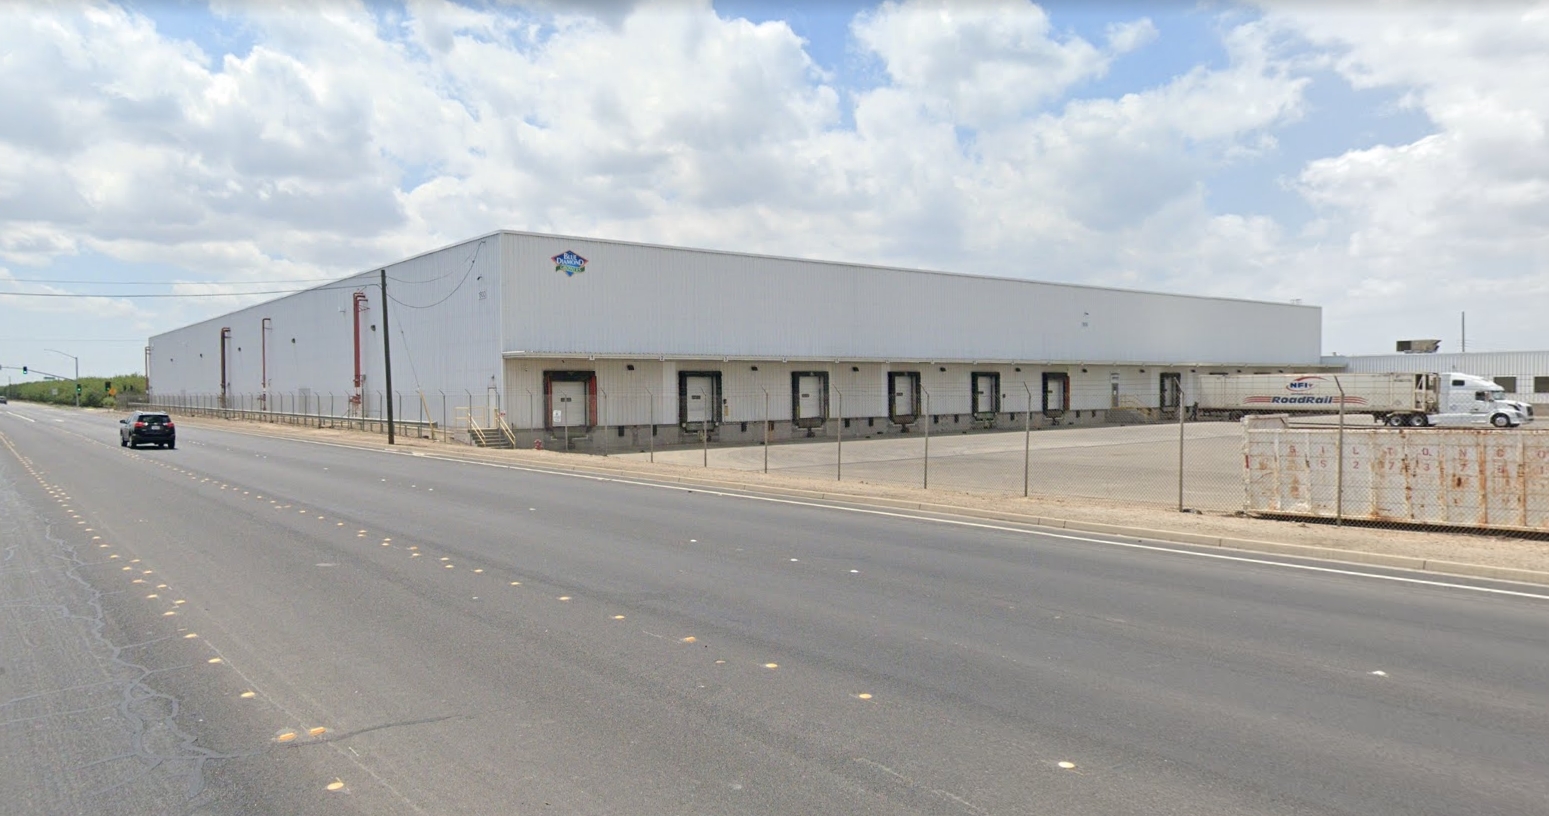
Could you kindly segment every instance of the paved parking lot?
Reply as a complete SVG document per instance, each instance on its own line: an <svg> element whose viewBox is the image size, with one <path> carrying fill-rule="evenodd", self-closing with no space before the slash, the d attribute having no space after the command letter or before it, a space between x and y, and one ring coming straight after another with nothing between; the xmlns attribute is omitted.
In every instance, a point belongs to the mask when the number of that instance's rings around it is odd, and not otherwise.
<svg viewBox="0 0 1549 816"><path fill-rule="evenodd" d="M930 437L927 475L924 435L843 441L820 440L779 443L768 447L768 470L772 473L883 484L924 485L948 490L1022 495L1025 457L1028 491L1031 495L1115 499L1175 506L1178 500L1179 427L1171 424L1112 427L1057 428L1032 431L983 432ZM1183 461L1185 506L1201 509L1238 510L1243 503L1242 432L1239 424L1204 422L1184 425ZM708 454L698 447L655 452L656 462L692 466L708 461L709 467L761 472L765 465L765 447L709 447ZM650 454L633 453L617 456L627 460L647 459Z"/></svg>

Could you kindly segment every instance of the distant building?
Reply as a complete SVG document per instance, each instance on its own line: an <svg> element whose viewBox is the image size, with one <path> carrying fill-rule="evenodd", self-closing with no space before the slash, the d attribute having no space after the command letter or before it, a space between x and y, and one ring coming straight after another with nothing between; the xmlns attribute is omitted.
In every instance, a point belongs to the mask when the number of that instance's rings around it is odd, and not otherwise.
<svg viewBox="0 0 1549 816"><path fill-rule="evenodd" d="M1517 351L1513 352L1474 352L1330 356L1323 359L1323 364L1354 372L1460 372L1473 374L1492 380L1503 387L1511 399L1539 404L1549 404L1549 351Z"/></svg>

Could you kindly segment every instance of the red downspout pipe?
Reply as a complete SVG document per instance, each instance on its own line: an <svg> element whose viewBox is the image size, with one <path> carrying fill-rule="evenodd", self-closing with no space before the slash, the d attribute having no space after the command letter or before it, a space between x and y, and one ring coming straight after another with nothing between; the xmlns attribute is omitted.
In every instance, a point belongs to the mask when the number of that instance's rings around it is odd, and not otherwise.
<svg viewBox="0 0 1549 816"><path fill-rule="evenodd" d="M223 326L220 330L220 383L221 407L225 407L227 403L228 391L227 348L231 337L231 329Z"/></svg>
<svg viewBox="0 0 1549 816"><path fill-rule="evenodd" d="M364 378L362 374L361 349L360 314L368 306L367 294L363 291L355 291L353 295L353 310L354 332L353 336L354 350L354 375L353 384L356 389L360 389L363 385Z"/></svg>

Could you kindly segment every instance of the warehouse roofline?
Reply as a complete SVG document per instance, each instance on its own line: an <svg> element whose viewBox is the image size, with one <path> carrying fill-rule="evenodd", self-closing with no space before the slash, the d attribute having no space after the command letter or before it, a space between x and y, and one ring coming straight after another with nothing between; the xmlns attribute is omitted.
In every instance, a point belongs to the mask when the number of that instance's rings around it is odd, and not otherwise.
<svg viewBox="0 0 1549 816"><path fill-rule="evenodd" d="M786 262L818 264L827 266L859 268L872 270L982 280L991 280L1079 289L1230 302L1280 306L1321 311L1321 306L1277 301L1193 294L1051 281L1029 278L1017 278L833 260L713 249L550 233L543 233L505 229L490 235L508 234L533 238L544 238L581 241L672 251L683 251L732 257L753 258ZM490 237L486 235L451 244L433 251L438 251Z"/></svg>
<svg viewBox="0 0 1549 816"><path fill-rule="evenodd" d="M903 365L993 365L1194 368L1216 369L1235 368L1260 370L1270 368L1303 371L1343 371L1343 366L1323 363L1205 362L1120 361L1110 360L953 358L941 357L925 360L907 358L782 356L778 358L750 355L715 355L624 353L577 351L505 351L501 356L506 359L580 359L590 361L607 360L761 362L832 364L852 363Z"/></svg>
<svg viewBox="0 0 1549 816"><path fill-rule="evenodd" d="M1274 301L1183 293L997 276L800 257L672 245L553 233L544 233L510 229L500 229L443 245L384 263L373 265L326 282L240 307L237 311L283 301L308 293L337 288L341 285L378 271L458 247L505 235L533 238L582 241L669 251L682 251L730 257L755 258L782 262L815 264L827 266L965 279L1001 281L1091 291L1101 291L1206 301L1254 304L1321 311L1321 306ZM201 323L220 319L216 317L150 335L152 339ZM372 285L373 280L360 280L358 286Z"/></svg>

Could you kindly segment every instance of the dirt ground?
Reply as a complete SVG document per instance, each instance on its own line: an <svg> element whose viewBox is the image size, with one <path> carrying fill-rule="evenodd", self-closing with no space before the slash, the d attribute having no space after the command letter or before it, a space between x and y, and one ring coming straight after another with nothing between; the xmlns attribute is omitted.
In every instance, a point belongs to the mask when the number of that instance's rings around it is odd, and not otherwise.
<svg viewBox="0 0 1549 816"><path fill-rule="evenodd" d="M731 486L766 487L908 501L1126 527L1387 554L1460 563L1549 572L1549 538L1498 533L1381 527L1239 517L1222 513L1181 513L1166 507L1087 498L993 496L938 489L926 490L891 484L871 484L858 480L837 480L647 462L629 459L547 451L482 449L462 444L399 436L398 447L464 459L603 471L621 475L713 481ZM179 423L386 448L383 434L179 416Z"/></svg>

